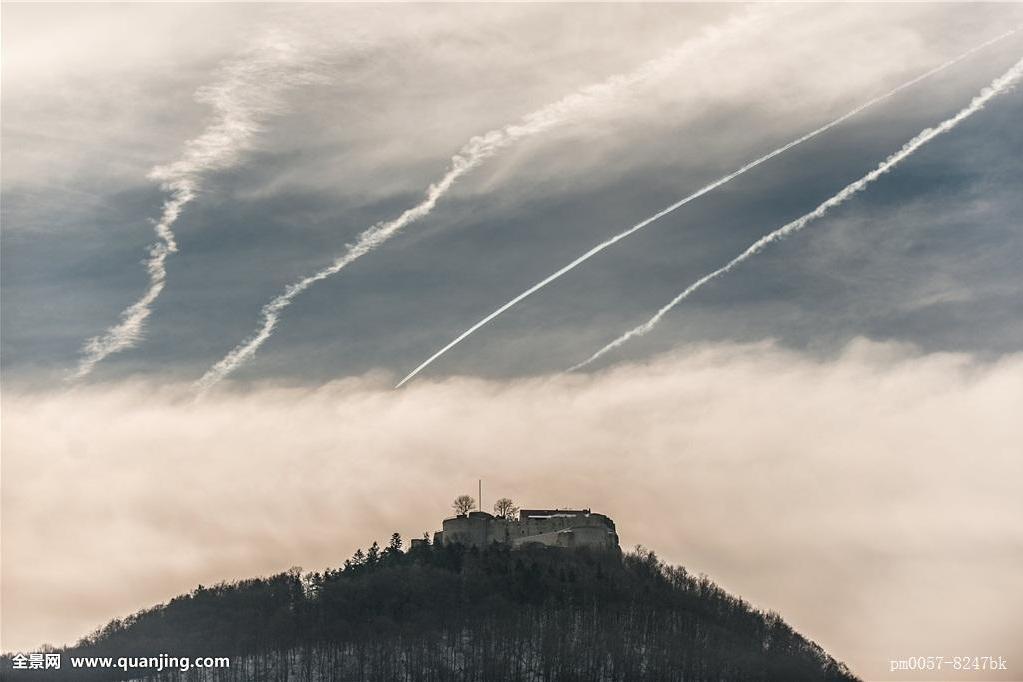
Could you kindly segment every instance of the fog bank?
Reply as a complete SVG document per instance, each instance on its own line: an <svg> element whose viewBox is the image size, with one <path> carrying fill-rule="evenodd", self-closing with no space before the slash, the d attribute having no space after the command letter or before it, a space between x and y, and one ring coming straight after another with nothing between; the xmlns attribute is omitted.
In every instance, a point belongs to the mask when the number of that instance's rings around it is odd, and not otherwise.
<svg viewBox="0 0 1023 682"><path fill-rule="evenodd" d="M371 375L310 389L264 386L247 393L215 392L197 404L186 385L167 388L125 383L42 394L6 388L3 406L3 649L69 642L112 617L122 616L203 583L279 571L297 564L310 571L338 565L357 548L398 530L407 538L438 528L452 498L484 481L484 502L506 495L527 506L590 506L615 518L624 545L645 544L667 559L710 577L762 608L778 610L795 627L866 677L884 676L888 658L915 655L1002 655L1020 661L1018 632L1023 631L1023 502L1019 498L1023 354L985 363L964 355L918 353L911 348L859 340L826 362L765 344L698 346L590 376L570 375L500 382L463 378L417 382L398 392L388 389L393 376Z"/></svg>

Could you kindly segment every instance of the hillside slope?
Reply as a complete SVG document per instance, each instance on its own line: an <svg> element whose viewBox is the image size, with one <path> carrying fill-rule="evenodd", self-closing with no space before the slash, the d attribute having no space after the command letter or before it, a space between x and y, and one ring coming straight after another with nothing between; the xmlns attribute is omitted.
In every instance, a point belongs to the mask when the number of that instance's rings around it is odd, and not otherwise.
<svg viewBox="0 0 1023 682"><path fill-rule="evenodd" d="M303 575L296 569L279 575L205 587L101 628L62 653L63 670L12 672L9 657L3 661L4 679L150 680L617 680L851 680L856 678L815 644L798 635L776 615L759 612L707 580L660 562L653 553L640 550L626 555L539 547L513 551L497 545L481 550L418 544L407 552L396 534L387 548L360 551L340 569ZM230 668L159 673L136 667L129 675L116 667L118 657L150 657L158 655L231 657ZM71 656L112 657L111 669L71 670Z"/></svg>

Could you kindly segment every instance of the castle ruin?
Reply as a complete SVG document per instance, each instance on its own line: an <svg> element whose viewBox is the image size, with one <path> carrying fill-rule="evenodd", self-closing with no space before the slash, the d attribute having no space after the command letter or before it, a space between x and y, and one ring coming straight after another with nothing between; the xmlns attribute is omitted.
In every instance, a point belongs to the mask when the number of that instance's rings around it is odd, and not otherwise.
<svg viewBox="0 0 1023 682"><path fill-rule="evenodd" d="M589 547L605 550L619 549L619 539L612 519L588 509L524 509L519 511L518 518L504 518L480 511L471 511L466 514L444 519L441 530L434 534L434 544L461 544L467 546L484 547L496 542L518 547L534 544L555 547Z"/></svg>

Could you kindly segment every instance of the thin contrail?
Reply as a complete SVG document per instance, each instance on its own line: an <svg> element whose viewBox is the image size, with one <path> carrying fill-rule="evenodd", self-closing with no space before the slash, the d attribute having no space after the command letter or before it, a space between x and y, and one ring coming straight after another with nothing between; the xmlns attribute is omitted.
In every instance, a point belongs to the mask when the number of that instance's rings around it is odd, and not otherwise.
<svg viewBox="0 0 1023 682"><path fill-rule="evenodd" d="M826 131L868 108L929 77L946 69L977 52L1017 32L1020 29L1014 29L981 44L938 66L859 106L831 122L812 131L718 179L622 232L598 244L574 260L513 298L476 323L428 358L400 381L394 388L399 388L467 337L509 309L607 248L694 200L782 153Z"/></svg>
<svg viewBox="0 0 1023 682"><path fill-rule="evenodd" d="M158 241L149 248L145 265L150 280L146 291L138 300L121 312L118 323L84 343L78 367L68 376L69 380L81 379L90 373L100 361L112 354L134 346L141 338L153 304L166 285L166 260L179 249L172 229L186 205L198 195L202 176L210 171L226 169L236 164L242 152L251 146L253 137L262 129L262 121L269 116L286 110L280 96L291 87L320 79L309 67L312 58L295 44L274 32L261 40L239 59L223 65L219 71L221 77L215 84L200 88L196 93L196 100L212 107L214 114L210 123L199 136L186 142L181 158L170 164L154 167L146 177L161 183L161 188L169 194L162 207L161 215L153 224Z"/></svg>
<svg viewBox="0 0 1023 682"><path fill-rule="evenodd" d="M279 321L282 312L300 294L316 283L334 275L354 261L378 247L407 226L429 214L438 202L460 178L501 150L525 138L544 132L606 103L627 89L662 79L673 71L693 53L726 39L740 35L756 26L763 11L759 8L730 20L722 27L709 27L699 36L626 74L614 75L599 83L587 86L525 116L519 121L474 137L452 158L445 174L428 188L422 201L391 220L380 222L364 230L352 244L328 266L285 287L284 291L262 307L260 324L250 337L233 348L228 354L209 369L195 384L200 396L252 357L263 343L271 336Z"/></svg>
<svg viewBox="0 0 1023 682"><path fill-rule="evenodd" d="M848 185L810 212L762 237L739 255L720 268L698 279L661 309L645 323L630 330L602 348L584 361L570 368L569 372L580 369L633 338L646 334L671 310L707 283L729 272L739 264L755 255L772 243L800 230L814 220L821 217L830 209L841 204L902 161L932 139L951 130L959 123L980 110L993 98L1007 91L1023 77L1023 58L1004 74L996 79L959 112L932 128L925 129L863 177Z"/></svg>

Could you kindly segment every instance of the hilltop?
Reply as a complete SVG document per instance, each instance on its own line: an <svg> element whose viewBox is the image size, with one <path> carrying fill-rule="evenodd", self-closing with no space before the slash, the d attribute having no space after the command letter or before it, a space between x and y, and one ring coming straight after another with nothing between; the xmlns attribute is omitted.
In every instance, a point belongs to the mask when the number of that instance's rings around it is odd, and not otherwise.
<svg viewBox="0 0 1023 682"><path fill-rule="evenodd" d="M151 680L627 680L855 680L846 667L794 631L777 614L760 612L708 580L659 561L653 552L638 549L630 553L532 545L517 549L496 543L484 548L416 541L406 552L397 533L387 546L360 550L340 568L305 574L296 569L273 576L203 587L102 627L73 646L62 649L63 670L13 672L8 679ZM151 657L159 652L177 656L230 656L230 668L145 675L146 670L71 670L70 657ZM9 655L2 668L11 671Z"/></svg>

